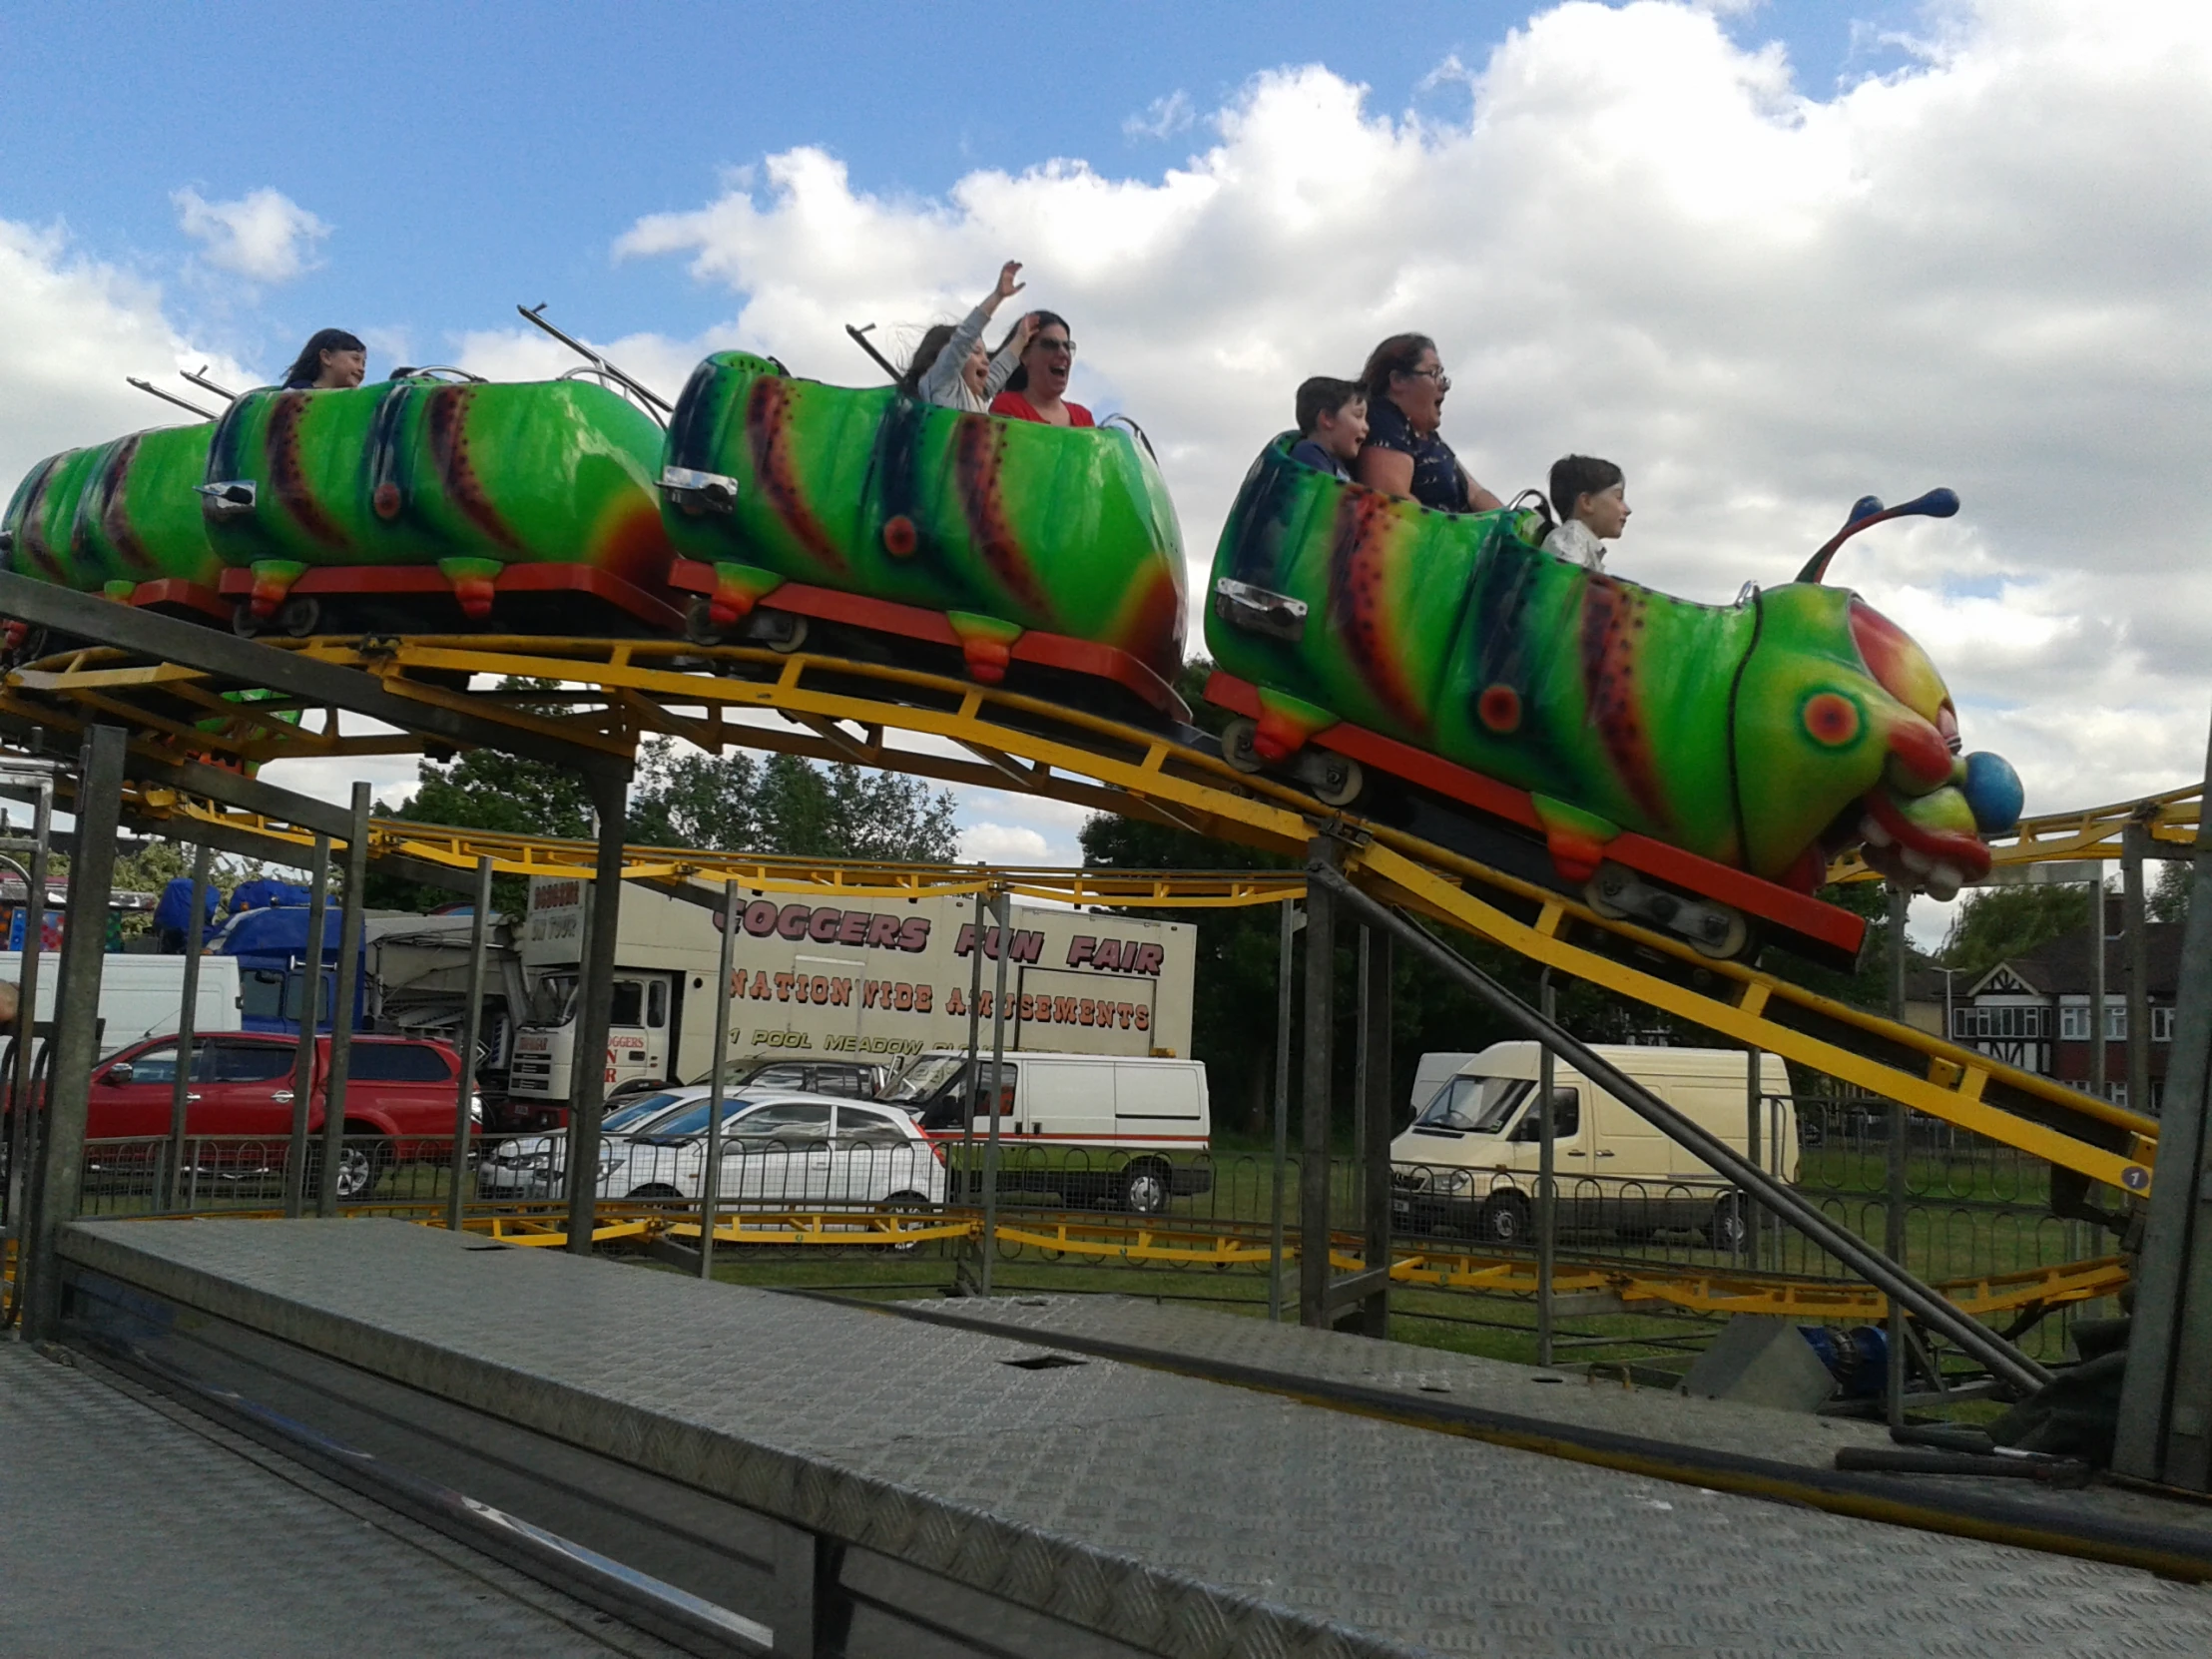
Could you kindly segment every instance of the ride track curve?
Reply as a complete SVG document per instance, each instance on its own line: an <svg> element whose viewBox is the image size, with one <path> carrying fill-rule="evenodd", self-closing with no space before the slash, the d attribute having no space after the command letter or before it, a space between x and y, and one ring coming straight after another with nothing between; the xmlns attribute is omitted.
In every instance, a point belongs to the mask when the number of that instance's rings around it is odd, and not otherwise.
<svg viewBox="0 0 2212 1659"><path fill-rule="evenodd" d="M451 745L419 731L344 732L338 715L359 699L272 691L315 676L276 672L285 659L358 674L380 709L418 711L432 735L455 724L528 754L567 752L583 765L629 767L642 737L667 734L714 752L731 744L1028 794L1166 824L1303 860L1319 837L1341 842L1343 870L1384 901L1503 946L1532 961L2012 1147L2139 1200L2149 1190L2157 1121L1917 1029L1833 1000L1752 965L1703 956L1687 944L1410 833L1330 809L1286 782L1233 769L1211 736L1183 725L1142 726L1017 692L905 668L792 652L669 641L463 635L206 643L209 631L184 628L168 658L113 646L85 646L12 669L0 683L0 727L20 735L118 723L156 777L198 760L244 770L276 760L445 752ZM633 870L641 879L767 881L779 861L685 851ZM404 835L432 862L473 864L476 851L524 853L503 866L545 869L514 836L456 839L409 825ZM13 608L96 639L100 602L48 591ZM214 819L224 814L174 789L140 787L142 809ZM1238 893L1218 888L1195 902L1273 902L1301 883L1293 872ZM467 690L482 677L553 682L556 690ZM2103 824L2101 815L2073 815L2070 845ZM1156 891L1116 899L1101 893L1087 902L1174 902ZM2160 798L2154 817L2182 811L2191 791ZM2023 831L2018 844L2032 856L2056 839ZM261 670L219 667L269 650ZM893 732L924 746L892 746Z"/></svg>

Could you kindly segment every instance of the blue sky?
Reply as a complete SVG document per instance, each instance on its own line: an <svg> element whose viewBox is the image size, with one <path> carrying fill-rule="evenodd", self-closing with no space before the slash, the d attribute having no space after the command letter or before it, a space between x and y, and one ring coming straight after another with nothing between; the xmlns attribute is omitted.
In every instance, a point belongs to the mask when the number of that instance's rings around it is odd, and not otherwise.
<svg viewBox="0 0 2212 1659"><path fill-rule="evenodd" d="M729 172L799 145L821 146L848 164L856 191L932 198L978 167L1020 171L1055 157L1085 157L1103 173L1154 178L1209 140L1189 125L1156 137L1125 130L1132 117L1217 110L1255 72L1315 61L1374 89L1373 107L1465 120L1466 87L1432 77L1450 56L1476 68L1530 5L1409 0L1386 7L1165 3L1101 5L404 4L342 9L279 4L9 5L0 68L0 218L66 230L73 251L162 283L169 313L201 339L273 374L303 334L325 324L397 332L426 357L466 329L505 326L514 303L552 299L554 316L604 339L646 329L684 338L734 313L734 295L693 280L679 259L613 259L612 243L643 214L693 209L718 195ZM1779 0L1724 11L1739 43L1783 42L1802 88L1817 95L1906 61L1884 34L1911 28L1919 8L1886 0ZM255 287L193 263L175 192L223 203L270 187L328 225L312 270L283 284Z"/></svg>

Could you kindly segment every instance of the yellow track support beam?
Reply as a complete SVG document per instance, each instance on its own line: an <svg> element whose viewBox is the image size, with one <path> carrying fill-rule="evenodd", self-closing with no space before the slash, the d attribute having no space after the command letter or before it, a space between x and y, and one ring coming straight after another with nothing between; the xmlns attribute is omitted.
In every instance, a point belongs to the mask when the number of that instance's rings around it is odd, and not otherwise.
<svg viewBox="0 0 2212 1659"><path fill-rule="evenodd" d="M1003 788L1005 759L1022 763L1038 794L1299 855L1316 831L1331 827L1358 843L1347 862L1398 902L1566 973L2139 1196L2148 1191L2156 1121L1737 963L1709 962L1672 937L1597 916L1578 901L1382 826L1330 817L1287 784L1234 772L1219 757L1157 733L1002 690L881 665L677 642L467 637L298 642L289 646L316 660L369 673L387 692L508 726L520 737L628 757L643 734L664 731L713 748L732 743L830 760L853 759L929 777ZM167 667L152 677L120 650L84 650L12 673L0 690L0 720L63 729L100 717L134 721L137 749L166 760L207 753L247 763L300 756L391 752L387 735L343 734L335 713L283 701L231 704L211 676ZM553 692L466 694L419 678L519 677L559 683ZM721 878L708 854L663 851L648 867L665 879ZM1672 978L1573 941L1605 932L1677 974ZM1271 902L1287 888L1223 889L1218 902ZM755 860L744 864L766 879L796 878L800 871ZM2175 791L2156 810L2178 816L2201 791ZM1155 903L1093 884L1091 902ZM936 742L921 750L887 746L890 730ZM2076 838L2109 822L2113 808L2080 818ZM211 706L223 715L220 732L198 727ZM542 846L510 846L532 868ZM947 759L945 749L993 756L993 761ZM2037 830L2032 844L2057 844Z"/></svg>

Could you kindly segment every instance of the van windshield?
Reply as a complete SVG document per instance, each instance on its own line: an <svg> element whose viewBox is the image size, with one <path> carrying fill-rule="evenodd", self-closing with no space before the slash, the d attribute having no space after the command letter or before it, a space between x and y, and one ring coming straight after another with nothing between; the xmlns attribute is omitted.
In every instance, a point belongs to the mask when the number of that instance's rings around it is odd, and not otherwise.
<svg viewBox="0 0 2212 1659"><path fill-rule="evenodd" d="M571 1015L571 1005L578 981L576 973L550 973L540 978L530 994L529 1023L542 1026L565 1024Z"/></svg>
<svg viewBox="0 0 2212 1659"><path fill-rule="evenodd" d="M900 1075L887 1098L902 1101L919 1101L929 1098L965 1068L965 1053L948 1055L925 1055L918 1058Z"/></svg>
<svg viewBox="0 0 2212 1659"><path fill-rule="evenodd" d="M1498 1133L1534 1086L1530 1080L1468 1075L1454 1077L1434 1095L1417 1120L1417 1125L1467 1133Z"/></svg>

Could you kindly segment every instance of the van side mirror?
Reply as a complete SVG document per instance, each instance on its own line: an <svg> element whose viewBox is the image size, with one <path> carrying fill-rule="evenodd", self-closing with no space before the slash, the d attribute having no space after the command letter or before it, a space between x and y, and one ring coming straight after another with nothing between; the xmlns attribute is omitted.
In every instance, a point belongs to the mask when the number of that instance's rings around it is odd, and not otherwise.
<svg viewBox="0 0 2212 1659"><path fill-rule="evenodd" d="M128 1085L133 1081L134 1069L130 1062L117 1062L105 1071L102 1078L103 1084L113 1086Z"/></svg>

